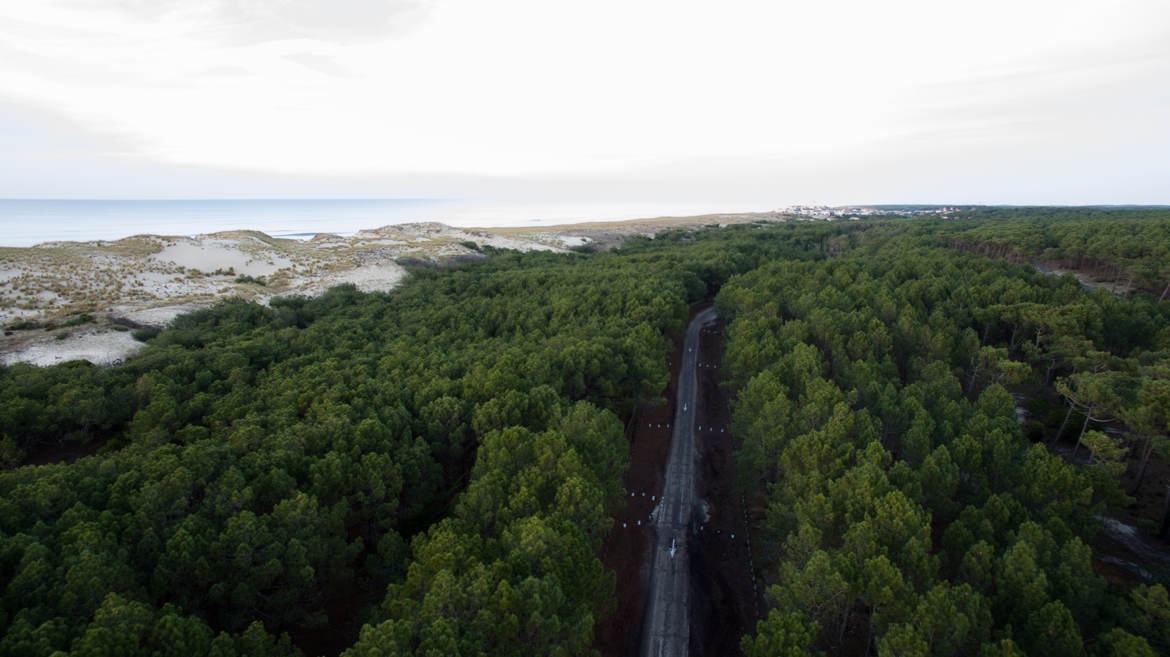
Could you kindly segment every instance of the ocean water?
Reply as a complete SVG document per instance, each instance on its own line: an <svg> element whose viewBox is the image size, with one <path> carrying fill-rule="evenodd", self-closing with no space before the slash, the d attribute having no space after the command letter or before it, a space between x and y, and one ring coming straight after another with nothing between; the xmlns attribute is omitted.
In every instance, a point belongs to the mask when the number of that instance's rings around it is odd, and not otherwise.
<svg viewBox="0 0 1170 657"><path fill-rule="evenodd" d="M590 221L608 221L667 216L685 216L718 212L738 212L765 209L739 206L670 202L603 203L489 202L438 199L188 200L0 200L0 246L30 246L46 242L110 240L141 234L188 236L231 230L256 230L280 238L308 239L318 233L350 235L360 230L395 224L432 221L465 227L543 226Z"/></svg>
<svg viewBox="0 0 1170 657"><path fill-rule="evenodd" d="M351 234L359 230L392 224L437 220L439 208L449 203L443 201L407 199L381 200L0 200L0 246L28 246L51 241L112 240L142 234L190 236L229 230L255 230L277 237L306 239L317 233Z"/></svg>

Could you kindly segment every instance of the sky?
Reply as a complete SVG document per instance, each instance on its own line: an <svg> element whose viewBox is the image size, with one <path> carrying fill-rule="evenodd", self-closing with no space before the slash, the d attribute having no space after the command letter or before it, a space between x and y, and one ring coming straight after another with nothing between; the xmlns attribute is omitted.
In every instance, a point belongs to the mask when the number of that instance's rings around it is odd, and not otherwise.
<svg viewBox="0 0 1170 657"><path fill-rule="evenodd" d="M931 203L1043 204L1170 203L1170 4L1163 0L886 0L757 1L620 0L38 0L0 3L0 198L460 198L562 202L690 203L764 209L792 204Z"/></svg>

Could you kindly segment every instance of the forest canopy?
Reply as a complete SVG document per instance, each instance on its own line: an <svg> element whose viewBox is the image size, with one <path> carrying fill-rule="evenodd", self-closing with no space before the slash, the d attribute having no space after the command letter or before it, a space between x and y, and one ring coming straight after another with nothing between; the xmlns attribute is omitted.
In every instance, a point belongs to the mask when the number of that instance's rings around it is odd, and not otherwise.
<svg viewBox="0 0 1170 657"><path fill-rule="evenodd" d="M635 239L610 252L557 254L492 251L486 261L439 271L419 268L390 293L365 294L344 286L317 298L276 298L266 306L235 300L179 318L122 366L101 368L78 362L48 368L14 365L0 369L0 654L25 655L590 654L594 625L613 610L614 580L595 555L625 497L620 480L628 464L626 424L639 407L659 403L669 376L665 357L695 302L712 299L729 326L725 348L741 487L761 508L759 576L768 587L768 609L742 649L749 655L824 650L847 644L880 654L1164 654L1170 650L1170 601L1158 581L1125 588L1095 573L1091 545L1107 507L1128 504L1139 487L1119 488L1126 450L1143 462L1167 457L1170 378L1170 303L1158 297L1170 282L1170 213L1017 211L970 211L955 221L905 219L840 223L748 224ZM1032 260L1087 267L1119 288L1088 290L1074 277L1043 274ZM1024 389L1050 405L1042 422L1018 423L1015 394ZM1081 464L1058 455L1059 444L1088 455Z"/></svg>
<svg viewBox="0 0 1170 657"><path fill-rule="evenodd" d="M829 260L772 262L730 280L719 291L715 306L730 323L725 344L728 381L734 391L733 430L742 443L738 456L742 490L754 496L763 516L756 540L771 609L742 647L747 655L794 654L818 650L886 655L1152 655L1170 652L1165 631L1148 631L1167 617L1164 558L1140 586L1128 587L1099 574L1090 548L1109 509L1134 504L1117 486L1127 450L1136 452L1134 494L1153 450L1166 459L1170 370L1170 305L1137 289L1155 290L1168 276L1150 263L1165 260L1166 217L1008 217L977 213L958 222L886 225L859 234L856 246ZM1128 296L1088 287L1072 276L1049 276L1022 254L1060 260L1079 257L1044 240L1071 243L1073 234L1105 246L1088 251L1111 272L1159 271ZM1140 249L1123 236L1137 227L1147 240ZM1040 418L1020 422L1024 402Z"/></svg>

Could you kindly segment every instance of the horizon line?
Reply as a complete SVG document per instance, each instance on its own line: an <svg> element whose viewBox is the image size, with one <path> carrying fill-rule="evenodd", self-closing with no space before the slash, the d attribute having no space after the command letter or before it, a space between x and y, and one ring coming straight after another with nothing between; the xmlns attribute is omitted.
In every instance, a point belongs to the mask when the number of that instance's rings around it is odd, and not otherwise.
<svg viewBox="0 0 1170 657"><path fill-rule="evenodd" d="M267 202L362 201L412 201L435 202L473 201L487 203L511 203L524 201L496 199L473 199L465 197L429 197L417 196L395 197L359 197L337 196L333 197L186 197L163 198L155 197L131 198L55 197L0 197L0 202L16 201L51 202ZM943 206L993 208L1059 207L1068 208L1120 208L1125 207L1170 208L1170 203L993 203L970 203L949 201L928 203L922 202L860 202L833 204L806 201L789 203L780 207L802 206L843 207L938 207ZM598 201L535 201L540 204L547 203L592 205ZM636 203L652 203L656 201L612 201L613 204ZM663 203L675 203L664 199Z"/></svg>

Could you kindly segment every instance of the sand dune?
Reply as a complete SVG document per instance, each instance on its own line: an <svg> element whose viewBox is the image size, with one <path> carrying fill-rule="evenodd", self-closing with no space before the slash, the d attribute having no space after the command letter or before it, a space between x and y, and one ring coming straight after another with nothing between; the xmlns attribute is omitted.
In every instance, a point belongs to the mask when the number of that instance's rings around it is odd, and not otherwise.
<svg viewBox="0 0 1170 657"><path fill-rule="evenodd" d="M633 235L652 235L664 229L696 228L704 225L778 219L773 215L745 214L585 224L535 228L463 229L432 222L388 226L361 231L350 237L322 234L306 241L274 238L254 231L229 231L191 238L142 235L116 241L54 242L27 248L0 248L0 323L6 327L0 342L0 363L27 362L45 366L78 358L106 366L126 357L139 347L125 327L163 327L176 316L236 296L264 303L276 296L292 294L318 295L336 285L352 283L361 291L386 291L399 284L408 273L398 261L462 262L484 257L481 248L564 251L585 245L606 249Z"/></svg>

